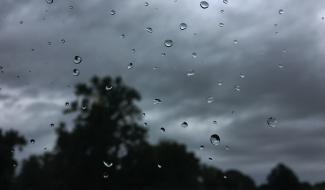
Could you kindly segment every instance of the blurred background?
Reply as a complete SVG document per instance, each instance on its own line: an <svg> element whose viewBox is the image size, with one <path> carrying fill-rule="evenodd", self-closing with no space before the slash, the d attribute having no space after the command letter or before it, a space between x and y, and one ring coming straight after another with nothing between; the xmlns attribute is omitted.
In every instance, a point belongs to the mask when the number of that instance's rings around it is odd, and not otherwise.
<svg viewBox="0 0 325 190"><path fill-rule="evenodd" d="M198 1L175 0L153 1L136 1L70 0L66 1L46 0L1 0L0 5L0 183L1 189L152 189L298 189L302 190L325 189L325 145L324 141L325 129L324 45L325 19L325 2L320 0L311 2L296 0L264 2L253 0L243 2L238 0Z"/></svg>

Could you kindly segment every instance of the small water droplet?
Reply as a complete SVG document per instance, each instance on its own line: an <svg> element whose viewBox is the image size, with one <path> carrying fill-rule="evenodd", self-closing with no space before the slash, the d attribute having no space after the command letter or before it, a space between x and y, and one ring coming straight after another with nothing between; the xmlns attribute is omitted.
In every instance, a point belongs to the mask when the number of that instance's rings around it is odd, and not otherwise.
<svg viewBox="0 0 325 190"><path fill-rule="evenodd" d="M226 150L229 150L229 148L230 147L226 146Z"/></svg>
<svg viewBox="0 0 325 190"><path fill-rule="evenodd" d="M197 57L197 55L194 51L194 53L192 53L192 57L195 58Z"/></svg>
<svg viewBox="0 0 325 190"><path fill-rule="evenodd" d="M135 49L132 49L132 53L135 53Z"/></svg>
<svg viewBox="0 0 325 190"><path fill-rule="evenodd" d="M152 68L155 70L158 68L156 67Z"/></svg>
<svg viewBox="0 0 325 190"><path fill-rule="evenodd" d="M49 4L53 3L53 0L47 0L45 1Z"/></svg>
<svg viewBox="0 0 325 190"><path fill-rule="evenodd" d="M197 35L195 32L194 34L195 38Z"/></svg>
<svg viewBox="0 0 325 190"><path fill-rule="evenodd" d="M205 1L201 1L200 4L200 6L204 9L208 8L209 6L209 4Z"/></svg>
<svg viewBox="0 0 325 190"><path fill-rule="evenodd" d="M147 127L147 123L144 123L144 126Z"/></svg>
<svg viewBox="0 0 325 190"><path fill-rule="evenodd" d="M85 111L86 107L87 106L82 106L82 110L83 108Z"/></svg>
<svg viewBox="0 0 325 190"><path fill-rule="evenodd" d="M194 76L195 72L193 69L191 69L187 72L187 76Z"/></svg>
<svg viewBox="0 0 325 190"><path fill-rule="evenodd" d="M73 6L68 7L71 9L73 9Z"/></svg>
<svg viewBox="0 0 325 190"><path fill-rule="evenodd" d="M203 150L204 148L204 146L202 144L200 147L200 150Z"/></svg>
<svg viewBox="0 0 325 190"><path fill-rule="evenodd" d="M209 158L209 161L212 161L212 158Z"/></svg>
<svg viewBox="0 0 325 190"><path fill-rule="evenodd" d="M16 167L18 165L14 164L13 163L13 167Z"/></svg>
<svg viewBox="0 0 325 190"><path fill-rule="evenodd" d="M158 164L158 168L161 168L163 166L160 164ZM175 2L176 2L176 1L175 0Z"/></svg>
<svg viewBox="0 0 325 190"><path fill-rule="evenodd" d="M164 57L167 55L164 53L162 53L161 56Z"/></svg>
<svg viewBox="0 0 325 190"><path fill-rule="evenodd" d="M159 99L155 99L154 102L154 104L160 104L161 102L161 100Z"/></svg>
<svg viewBox="0 0 325 190"><path fill-rule="evenodd" d="M0 70L2 70L2 68L4 67L0 66Z"/></svg>
<svg viewBox="0 0 325 190"><path fill-rule="evenodd" d="M142 113L143 116L145 116L145 113Z"/></svg>
<svg viewBox="0 0 325 190"><path fill-rule="evenodd" d="M262 52L261 50L261 54L264 54L263 50Z"/></svg>
<svg viewBox="0 0 325 190"><path fill-rule="evenodd" d="M187 24L183 23L181 23L179 27L180 27L181 30L185 30L187 28Z"/></svg>
<svg viewBox="0 0 325 190"><path fill-rule="evenodd" d="M53 123L49 126L54 127L54 124Z"/></svg>
<svg viewBox="0 0 325 190"><path fill-rule="evenodd" d="M235 90L240 91L240 87L237 85L235 85L234 88Z"/></svg>
<svg viewBox="0 0 325 190"><path fill-rule="evenodd" d="M23 24L23 21L20 21L20 24Z"/></svg>
<svg viewBox="0 0 325 190"><path fill-rule="evenodd" d="M108 175L106 171L103 175L104 178L108 178Z"/></svg>
<svg viewBox="0 0 325 190"><path fill-rule="evenodd" d="M324 20L324 17L322 17L322 20Z"/></svg>
<svg viewBox="0 0 325 190"><path fill-rule="evenodd" d="M113 15L115 15L116 12L113 10L111 10L110 14Z"/></svg>
<svg viewBox="0 0 325 190"><path fill-rule="evenodd" d="M13 154L14 150L14 149L12 149L11 151Z"/></svg>
<svg viewBox="0 0 325 190"><path fill-rule="evenodd" d="M274 27L278 27L278 24L274 24Z"/></svg>
<svg viewBox="0 0 325 190"><path fill-rule="evenodd" d="M235 115L235 111L232 111L232 115Z"/></svg>
<svg viewBox="0 0 325 190"><path fill-rule="evenodd" d="M184 121L181 125L181 127L186 128L188 127L188 124L185 122Z"/></svg>
<svg viewBox="0 0 325 190"><path fill-rule="evenodd" d="M228 0L223 0L223 3L226 4L228 3Z"/></svg>
<svg viewBox="0 0 325 190"><path fill-rule="evenodd" d="M76 64L80 64L82 60L83 59L79 56L75 56L73 62Z"/></svg>
<svg viewBox="0 0 325 190"><path fill-rule="evenodd" d="M219 11L223 14L224 14L224 10Z"/></svg>
<svg viewBox="0 0 325 190"><path fill-rule="evenodd" d="M221 80L219 80L218 83L219 86L223 84L223 81Z"/></svg>
<svg viewBox="0 0 325 190"><path fill-rule="evenodd" d="M133 68L133 64L131 63L129 64L128 65L128 69L132 69Z"/></svg>
<svg viewBox="0 0 325 190"><path fill-rule="evenodd" d="M150 4L147 2L146 1L144 5L147 6Z"/></svg>
<svg viewBox="0 0 325 190"><path fill-rule="evenodd" d="M51 42L48 42L48 45L51 45Z"/></svg>
<svg viewBox="0 0 325 190"><path fill-rule="evenodd" d="M225 180L227 177L225 174L224 176Z"/></svg>
<svg viewBox="0 0 325 190"><path fill-rule="evenodd" d="M165 129L163 128L161 128L161 132L164 133L165 133Z"/></svg>
<svg viewBox="0 0 325 190"><path fill-rule="evenodd" d="M279 63L279 68L283 68L284 67L280 64Z"/></svg>
<svg viewBox="0 0 325 190"><path fill-rule="evenodd" d="M36 142L34 141L36 140L32 139L29 141L33 144Z"/></svg>
<svg viewBox="0 0 325 190"><path fill-rule="evenodd" d="M238 43L237 40L234 40L234 43L237 44Z"/></svg>
<svg viewBox="0 0 325 190"><path fill-rule="evenodd" d="M219 26L222 27L225 25L222 23L220 23Z"/></svg>
<svg viewBox="0 0 325 190"><path fill-rule="evenodd" d="M275 118L271 117L267 120L267 124L271 127L275 127L277 122L277 120Z"/></svg>
<svg viewBox="0 0 325 190"><path fill-rule="evenodd" d="M278 34L278 32L275 33Z"/></svg>
<svg viewBox="0 0 325 190"><path fill-rule="evenodd" d="M4 71L1 71L1 74L4 74Z"/></svg>
<svg viewBox="0 0 325 190"><path fill-rule="evenodd" d="M110 85L108 86L106 86L106 90L111 90L112 88L112 86Z"/></svg>
<svg viewBox="0 0 325 190"><path fill-rule="evenodd" d="M73 75L76 76L77 76L81 73L80 72L78 69L74 69L73 71Z"/></svg>
<svg viewBox="0 0 325 190"><path fill-rule="evenodd" d="M240 73L240 77L243 78L245 77L245 74L244 73Z"/></svg>
<svg viewBox="0 0 325 190"><path fill-rule="evenodd" d="M153 32L152 28L148 27L146 29L147 32L152 33Z"/></svg>
<svg viewBox="0 0 325 190"><path fill-rule="evenodd" d="M34 51L34 49L31 49L31 51Z"/></svg>
<svg viewBox="0 0 325 190"><path fill-rule="evenodd" d="M46 150L46 148L43 149Z"/></svg>
<svg viewBox="0 0 325 190"><path fill-rule="evenodd" d="M61 43L65 43L65 40L63 39L62 38Z"/></svg>
<svg viewBox="0 0 325 190"><path fill-rule="evenodd" d="M68 106L69 106L69 102L66 102L65 105Z"/></svg>
<svg viewBox="0 0 325 190"><path fill-rule="evenodd" d="M212 96L208 96L210 97L207 97L206 101L208 102L206 103L212 103L214 99Z"/></svg>
<svg viewBox="0 0 325 190"><path fill-rule="evenodd" d="M119 37L124 38L125 38L125 35L123 34Z"/></svg>
<svg viewBox="0 0 325 190"><path fill-rule="evenodd" d="M109 158L105 158L107 159L103 160L104 165L107 167L111 167L113 164L112 160Z"/></svg>
<svg viewBox="0 0 325 190"><path fill-rule="evenodd" d="M211 134L210 141L213 145L218 145L220 142L220 138L217 134L213 134L212 136Z"/></svg>
<svg viewBox="0 0 325 190"><path fill-rule="evenodd" d="M213 124L217 124L217 121L213 121Z"/></svg>
<svg viewBox="0 0 325 190"><path fill-rule="evenodd" d="M284 12L281 8L279 11L279 14L283 14Z"/></svg>
<svg viewBox="0 0 325 190"><path fill-rule="evenodd" d="M167 40L164 41L165 46L167 47L171 47L173 44L172 40L167 39Z"/></svg>
<svg viewBox="0 0 325 190"><path fill-rule="evenodd" d="M284 54L286 51L284 48L283 50Z"/></svg>

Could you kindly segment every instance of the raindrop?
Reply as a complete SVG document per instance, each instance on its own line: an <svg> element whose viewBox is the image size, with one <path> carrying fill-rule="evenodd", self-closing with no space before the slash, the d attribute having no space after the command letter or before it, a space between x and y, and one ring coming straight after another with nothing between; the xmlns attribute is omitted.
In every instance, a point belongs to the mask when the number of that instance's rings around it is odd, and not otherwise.
<svg viewBox="0 0 325 190"><path fill-rule="evenodd" d="M13 163L13 167L16 167L18 165L14 164Z"/></svg>
<svg viewBox="0 0 325 190"><path fill-rule="evenodd" d="M62 38L61 43L65 43L65 40L63 39Z"/></svg>
<svg viewBox="0 0 325 190"><path fill-rule="evenodd" d="M274 24L274 27L278 27L278 24Z"/></svg>
<svg viewBox="0 0 325 190"><path fill-rule="evenodd" d="M218 145L220 142L220 138L217 134L213 134L212 136L211 134L210 141L213 145Z"/></svg>
<svg viewBox="0 0 325 190"><path fill-rule="evenodd" d="M2 70L2 68L4 67L0 66L0 70Z"/></svg>
<svg viewBox="0 0 325 190"><path fill-rule="evenodd" d="M83 59L79 56L75 56L73 62L76 64L80 64L82 60Z"/></svg>
<svg viewBox="0 0 325 190"><path fill-rule="evenodd" d="M12 149L11 151L13 154L14 150L14 149Z"/></svg>
<svg viewBox="0 0 325 190"><path fill-rule="evenodd" d="M125 35L123 34L119 37L124 38L125 38Z"/></svg>
<svg viewBox="0 0 325 190"><path fill-rule="evenodd" d="M73 6L68 7L71 9L73 9Z"/></svg>
<svg viewBox="0 0 325 190"><path fill-rule="evenodd" d="M31 51L34 51L34 49L31 49Z"/></svg>
<svg viewBox="0 0 325 190"><path fill-rule="evenodd" d="M187 24L183 23L181 23L179 27L180 27L181 30L185 30L187 28Z"/></svg>
<svg viewBox="0 0 325 190"><path fill-rule="evenodd" d="M76 76L78 76L80 72L78 69L74 69L73 71L73 75Z"/></svg>
<svg viewBox="0 0 325 190"><path fill-rule="evenodd" d="M108 178L108 175L106 171L103 175L104 178Z"/></svg>
<svg viewBox="0 0 325 190"><path fill-rule="evenodd" d="M271 117L267 120L267 124L271 127L275 127L277 122L277 120L275 118Z"/></svg>
<svg viewBox="0 0 325 190"><path fill-rule="evenodd" d="M195 38L197 35L195 32L194 34Z"/></svg>
<svg viewBox="0 0 325 190"><path fill-rule="evenodd" d="M132 53L135 53L135 49L132 49Z"/></svg>
<svg viewBox="0 0 325 190"><path fill-rule="evenodd" d="M167 55L164 53L162 53L161 56L164 57Z"/></svg>
<svg viewBox="0 0 325 190"><path fill-rule="evenodd" d="M229 148L230 147L226 146L226 150L229 150Z"/></svg>
<svg viewBox="0 0 325 190"><path fill-rule="evenodd" d="M184 121L181 125L181 127L186 128L188 127L188 124L185 122Z"/></svg>
<svg viewBox="0 0 325 190"><path fill-rule="evenodd" d="M32 139L29 141L33 144L36 142L34 141L36 140Z"/></svg>
<svg viewBox="0 0 325 190"><path fill-rule="evenodd" d="M129 64L128 65L128 69L132 69L133 68L133 64L131 63Z"/></svg>
<svg viewBox="0 0 325 190"><path fill-rule="evenodd" d="M235 115L235 111L232 111L232 115Z"/></svg>
<svg viewBox="0 0 325 190"><path fill-rule="evenodd" d="M1 71L1 74L5 73L3 72L5 71Z"/></svg>
<svg viewBox="0 0 325 190"><path fill-rule="evenodd" d="M148 6L150 4L147 2L145 2L145 6Z"/></svg>
<svg viewBox="0 0 325 190"><path fill-rule="evenodd" d="M228 2L228 0L223 0L223 3L227 4Z"/></svg>
<svg viewBox="0 0 325 190"><path fill-rule="evenodd" d="M219 26L222 27L225 25L222 23L220 23Z"/></svg>
<svg viewBox="0 0 325 190"><path fill-rule="evenodd" d="M144 123L144 126L147 127L147 123Z"/></svg>
<svg viewBox="0 0 325 190"><path fill-rule="evenodd" d="M279 63L279 68L283 68L284 67L280 64Z"/></svg>
<svg viewBox="0 0 325 190"><path fill-rule="evenodd" d="M283 50L284 54L286 51L284 48Z"/></svg>
<svg viewBox="0 0 325 190"><path fill-rule="evenodd" d="M227 177L225 174L224 176L225 180Z"/></svg>
<svg viewBox="0 0 325 190"><path fill-rule="evenodd" d="M240 73L240 77L243 78L245 77L245 74L244 73Z"/></svg>
<svg viewBox="0 0 325 190"><path fill-rule="evenodd" d="M148 27L146 29L147 32L152 33L153 32L152 28Z"/></svg>
<svg viewBox="0 0 325 190"><path fill-rule="evenodd" d="M165 129L163 128L161 128L161 132L164 133L165 133Z"/></svg>
<svg viewBox="0 0 325 190"><path fill-rule="evenodd" d="M224 10L219 11L223 14L224 14Z"/></svg>
<svg viewBox="0 0 325 190"><path fill-rule="evenodd" d="M218 85L222 85L223 83L222 79L221 81L220 79L218 82Z"/></svg>
<svg viewBox="0 0 325 190"><path fill-rule="evenodd" d="M66 102L65 105L68 106L69 106L69 102Z"/></svg>
<svg viewBox="0 0 325 190"><path fill-rule="evenodd" d="M204 9L208 8L209 6L209 4L205 1L201 1L200 4L200 6Z"/></svg>
<svg viewBox="0 0 325 190"><path fill-rule="evenodd" d="M46 150L46 148L43 149Z"/></svg>
<svg viewBox="0 0 325 190"><path fill-rule="evenodd" d="M111 90L112 88L111 84L110 86L106 86L106 90Z"/></svg>
<svg viewBox="0 0 325 190"><path fill-rule="evenodd" d="M209 158L210 161L212 161L212 158Z"/></svg>
<svg viewBox="0 0 325 190"><path fill-rule="evenodd" d="M103 161L104 165L107 167L111 167L113 164L111 159L107 158L104 160Z"/></svg>
<svg viewBox="0 0 325 190"><path fill-rule="evenodd" d="M167 39L167 40L164 41L165 46L167 47L171 47L173 44L172 40Z"/></svg>
<svg viewBox="0 0 325 190"><path fill-rule="evenodd" d="M261 54L264 54L263 50L262 52L261 50Z"/></svg>
<svg viewBox="0 0 325 190"><path fill-rule="evenodd" d="M212 103L214 98L212 96L208 96L210 97L207 97L206 101L208 102L206 103Z"/></svg>
<svg viewBox="0 0 325 190"><path fill-rule="evenodd" d="M324 17L322 17L322 20L324 20Z"/></svg>
<svg viewBox="0 0 325 190"><path fill-rule="evenodd" d="M154 67L154 70L158 69L156 68L158 67Z"/></svg>
<svg viewBox="0 0 325 190"><path fill-rule="evenodd" d="M234 88L235 90L240 91L240 87L237 85L235 85Z"/></svg>
<svg viewBox="0 0 325 190"><path fill-rule="evenodd" d="M51 42L48 42L48 45L51 45Z"/></svg>
<svg viewBox="0 0 325 190"><path fill-rule="evenodd" d="M204 146L202 144L200 147L200 150L203 150L204 148Z"/></svg>
<svg viewBox="0 0 325 190"><path fill-rule="evenodd" d="M154 104L160 104L161 102L161 100L159 99L155 99L154 102Z"/></svg>
<svg viewBox="0 0 325 190"><path fill-rule="evenodd" d="M278 34L278 32L275 33Z"/></svg>
<svg viewBox="0 0 325 190"><path fill-rule="evenodd" d="M281 8L279 11L279 14L283 14L284 12Z"/></svg>
<svg viewBox="0 0 325 190"><path fill-rule="evenodd" d="M86 108L86 106L84 106L81 108L85 110Z"/></svg>
<svg viewBox="0 0 325 190"><path fill-rule="evenodd" d="M49 126L54 127L54 124L53 123Z"/></svg>
<svg viewBox="0 0 325 190"><path fill-rule="evenodd" d="M194 53L192 53L192 57L195 58L197 57L197 55L194 51Z"/></svg>
<svg viewBox="0 0 325 190"><path fill-rule="evenodd" d="M160 164L158 164L158 168L161 168L163 166Z"/></svg>
<svg viewBox="0 0 325 190"><path fill-rule="evenodd" d="M142 113L143 116L145 116L145 113Z"/></svg>
<svg viewBox="0 0 325 190"><path fill-rule="evenodd" d="M213 124L217 124L217 121L213 121Z"/></svg>
<svg viewBox="0 0 325 190"><path fill-rule="evenodd" d="M187 72L187 76L194 76L195 72L193 69L191 69Z"/></svg>
<svg viewBox="0 0 325 190"><path fill-rule="evenodd" d="M45 1L49 4L53 3L53 0L47 0Z"/></svg>
<svg viewBox="0 0 325 190"><path fill-rule="evenodd" d="M237 40L234 40L234 43L237 44L238 43Z"/></svg>
<svg viewBox="0 0 325 190"><path fill-rule="evenodd" d="M111 10L110 14L113 15L115 15L116 12L113 10Z"/></svg>
<svg viewBox="0 0 325 190"><path fill-rule="evenodd" d="M20 24L23 24L23 21L20 21Z"/></svg>

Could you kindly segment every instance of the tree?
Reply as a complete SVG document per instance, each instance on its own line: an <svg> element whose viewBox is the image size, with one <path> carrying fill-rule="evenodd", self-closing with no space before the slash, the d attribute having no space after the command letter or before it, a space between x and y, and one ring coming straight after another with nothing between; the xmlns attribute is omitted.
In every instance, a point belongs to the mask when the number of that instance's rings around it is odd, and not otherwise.
<svg viewBox="0 0 325 190"><path fill-rule="evenodd" d="M292 170L284 165L284 164L281 163L276 166L276 167L272 169L270 174L268 175L267 179L268 183L266 187L263 187L272 190L293 190L298 189L300 184L298 179L297 177Z"/></svg>

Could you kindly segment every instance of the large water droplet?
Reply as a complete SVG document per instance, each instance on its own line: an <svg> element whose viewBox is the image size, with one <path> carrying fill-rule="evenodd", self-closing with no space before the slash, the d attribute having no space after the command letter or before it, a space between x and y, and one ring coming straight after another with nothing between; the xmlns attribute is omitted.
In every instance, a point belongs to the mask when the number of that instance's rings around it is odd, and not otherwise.
<svg viewBox="0 0 325 190"><path fill-rule="evenodd" d="M281 8L279 11L279 14L283 14L284 12Z"/></svg>
<svg viewBox="0 0 325 190"><path fill-rule="evenodd" d="M146 1L144 5L147 6L150 4L147 2Z"/></svg>
<svg viewBox="0 0 325 190"><path fill-rule="evenodd" d="M222 23L220 23L219 26L222 27L225 25Z"/></svg>
<svg viewBox="0 0 325 190"><path fill-rule="evenodd" d="M54 127L54 124L53 123L49 126Z"/></svg>
<svg viewBox="0 0 325 190"><path fill-rule="evenodd" d="M107 159L103 160L104 165L107 167L111 167L113 164L112 160L109 158L105 158Z"/></svg>
<svg viewBox="0 0 325 190"><path fill-rule="evenodd" d="M212 96L208 96L210 97L207 97L206 101L208 102L206 103L212 103L214 98Z"/></svg>
<svg viewBox="0 0 325 190"><path fill-rule="evenodd" d="M275 118L271 117L267 120L267 124L271 127L275 127L277 122L277 120Z"/></svg>
<svg viewBox="0 0 325 190"><path fill-rule="evenodd" d="M237 85L235 85L234 88L235 90L240 91L240 87Z"/></svg>
<svg viewBox="0 0 325 190"><path fill-rule="evenodd" d="M164 53L162 53L161 56L164 57L167 55Z"/></svg>
<svg viewBox="0 0 325 190"><path fill-rule="evenodd" d="M108 178L108 175L106 171L103 175L104 178Z"/></svg>
<svg viewBox="0 0 325 190"><path fill-rule="evenodd" d="M77 76L81 73L80 72L78 69L74 69L73 71L73 75L76 76Z"/></svg>
<svg viewBox="0 0 325 190"><path fill-rule="evenodd" d="M75 56L73 62L76 64L80 64L82 60L83 59L79 56Z"/></svg>
<svg viewBox="0 0 325 190"><path fill-rule="evenodd" d="M192 53L192 57L195 58L197 57L197 55L194 51L194 53Z"/></svg>
<svg viewBox="0 0 325 190"><path fill-rule="evenodd" d="M68 106L69 106L69 102L66 102L65 105Z"/></svg>
<svg viewBox="0 0 325 190"><path fill-rule="evenodd" d="M167 39L167 40L164 41L165 46L167 47L171 47L173 44L172 40Z"/></svg>
<svg viewBox="0 0 325 190"><path fill-rule="evenodd" d="M200 6L204 9L208 8L209 6L209 4L205 1L201 1L200 4Z"/></svg>
<svg viewBox="0 0 325 190"><path fill-rule="evenodd" d="M34 141L36 140L32 139L29 141L33 144L36 142Z"/></svg>
<svg viewBox="0 0 325 190"><path fill-rule="evenodd" d="M161 132L164 133L165 133L165 129L163 128L161 128Z"/></svg>
<svg viewBox="0 0 325 190"><path fill-rule="evenodd" d="M223 14L224 14L224 10L219 11Z"/></svg>
<svg viewBox="0 0 325 190"><path fill-rule="evenodd" d="M240 77L243 78L245 77L245 74L244 73L240 73Z"/></svg>
<svg viewBox="0 0 325 190"><path fill-rule="evenodd" d="M106 90L111 90L112 88L112 86L110 85L108 86L106 86Z"/></svg>
<svg viewBox="0 0 325 190"><path fill-rule="evenodd" d="M223 0L223 3L226 4L228 3L228 0Z"/></svg>
<svg viewBox="0 0 325 190"><path fill-rule="evenodd" d="M202 144L200 147L200 150L203 150L204 148L204 146Z"/></svg>
<svg viewBox="0 0 325 190"><path fill-rule="evenodd" d="M223 83L222 79L221 81L220 79L218 82L218 85L222 85Z"/></svg>
<svg viewBox="0 0 325 190"><path fill-rule="evenodd" d="M135 49L132 49L132 53L135 53Z"/></svg>
<svg viewBox="0 0 325 190"><path fill-rule="evenodd" d="M61 43L65 43L65 40L63 39L62 38Z"/></svg>
<svg viewBox="0 0 325 190"><path fill-rule="evenodd" d="M280 64L279 63L279 68L283 68L284 67Z"/></svg>
<svg viewBox="0 0 325 190"><path fill-rule="evenodd" d="M161 100L159 99L155 99L154 102L154 104L160 104L161 102Z"/></svg>
<svg viewBox="0 0 325 190"><path fill-rule="evenodd" d="M132 69L133 68L133 64L131 63L129 64L128 65L128 69Z"/></svg>
<svg viewBox="0 0 325 190"><path fill-rule="evenodd" d="M187 73L188 76L194 76L195 72L193 69L190 69Z"/></svg>
<svg viewBox="0 0 325 190"><path fill-rule="evenodd" d="M181 125L181 127L186 128L188 127L188 124L185 122L184 121Z"/></svg>
<svg viewBox="0 0 325 190"><path fill-rule="evenodd" d="M218 145L220 142L220 138L217 134L213 134L212 136L211 134L210 141L213 145Z"/></svg>
<svg viewBox="0 0 325 190"><path fill-rule="evenodd" d="M53 3L53 0L47 0L45 1L49 4Z"/></svg>
<svg viewBox="0 0 325 190"><path fill-rule="evenodd" d="M113 15L115 15L116 12L113 10L111 10L110 14Z"/></svg>
<svg viewBox="0 0 325 190"><path fill-rule="evenodd" d="M185 30L187 28L187 24L183 23L181 23L179 27L180 27L181 30Z"/></svg>
<svg viewBox="0 0 325 190"><path fill-rule="evenodd" d="M152 33L153 32L152 28L148 27L146 29L147 32Z"/></svg>
<svg viewBox="0 0 325 190"><path fill-rule="evenodd" d="M213 121L213 124L217 124L217 121Z"/></svg>
<svg viewBox="0 0 325 190"><path fill-rule="evenodd" d="M125 35L123 34L119 37L124 38L125 38Z"/></svg>

